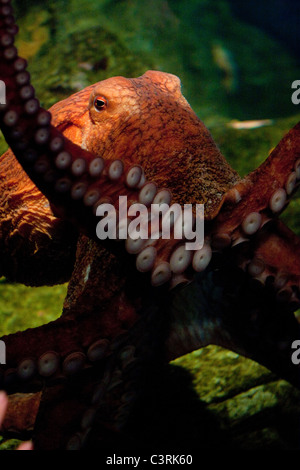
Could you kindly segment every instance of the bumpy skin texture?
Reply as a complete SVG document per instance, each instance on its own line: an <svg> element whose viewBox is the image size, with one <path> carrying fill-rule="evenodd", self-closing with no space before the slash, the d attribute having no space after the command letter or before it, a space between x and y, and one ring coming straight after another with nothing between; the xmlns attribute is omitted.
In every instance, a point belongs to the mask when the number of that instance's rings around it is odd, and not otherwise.
<svg viewBox="0 0 300 470"><path fill-rule="evenodd" d="M237 175L229 166L218 150L209 133L203 124L196 116L181 93L179 79L172 75L153 71L149 71L141 77L134 79L119 77L105 80L88 88L68 99L53 106L51 112L59 117L54 124L71 140L96 155L111 159L121 158L125 164L141 164L149 180L154 180L159 187L166 187L170 189L176 202L206 203L206 215L212 217L222 196L237 179ZM99 96L106 97L108 103L107 108L99 112L94 108L94 100ZM70 102L75 111L70 111ZM194 151L187 152L187 148Z"/></svg>
<svg viewBox="0 0 300 470"><path fill-rule="evenodd" d="M78 236L77 231L69 224L54 217L48 201L26 175L10 150L8 150L1 158L0 193L0 216L1 220L0 235L1 256L0 273L13 280L29 285L47 284L51 285L67 281L70 277L75 259L75 249ZM57 262L61 263L62 269L56 270Z"/></svg>
<svg viewBox="0 0 300 470"><path fill-rule="evenodd" d="M166 361L210 343L220 344L252 358L299 386L299 368L291 362L291 343L300 336L299 326L293 314L299 303L299 239L276 218L297 187L300 176L300 124L291 130L260 168L241 181L220 153L208 131L181 95L179 79L173 75L151 71L136 79L117 77L96 84L53 106L50 114L41 108L34 97L24 61L18 57L12 41L17 31L8 0L2 0L0 14L0 77L7 85L7 105L0 108L0 126L12 150L3 155L0 162L0 186L1 192L0 231L3 256L2 274L32 285L61 282L69 276L76 257L62 316L48 325L3 337L7 351L7 365L1 367L1 387L10 392L10 410L4 426L6 431L23 432L33 428L35 449L47 449L92 447L109 435L124 430L138 396L142 393L149 370L158 369ZM154 240L147 246L132 247L130 243L119 241L100 243L95 234L97 219L94 209L108 200L118 209L118 195L126 195L130 202L152 203L159 194L163 201L169 201L171 190L174 203L205 203L205 246L191 255L181 251L179 240ZM28 410L36 417L28 425ZM43 260L48 267L47 271L42 270Z"/></svg>

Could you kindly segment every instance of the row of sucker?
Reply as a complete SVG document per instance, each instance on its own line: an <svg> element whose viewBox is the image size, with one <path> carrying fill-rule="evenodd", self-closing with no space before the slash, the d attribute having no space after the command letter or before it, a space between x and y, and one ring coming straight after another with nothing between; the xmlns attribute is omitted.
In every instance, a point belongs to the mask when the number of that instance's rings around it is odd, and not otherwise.
<svg viewBox="0 0 300 470"><path fill-rule="evenodd" d="M268 207L260 212L249 212L242 221L235 231L234 236L225 232L221 232L211 235L209 241L212 247L213 251L221 251L225 248L235 247L251 240L251 237L255 235L264 225L272 220L272 215L276 216L281 213L288 203L290 198L298 188L300 183L300 158L295 163L293 169L287 178L283 188L276 189L270 198ZM239 262L239 266L250 275L250 277L259 282L263 285L272 283L273 289L277 300L283 302L289 302L295 309L300 307L300 286L291 280L287 274L279 272L275 273L268 267L262 258L255 256L251 259L245 257L242 262Z"/></svg>
<svg viewBox="0 0 300 470"><path fill-rule="evenodd" d="M111 342L105 337L94 342L88 347L86 351L74 351L63 357L55 351L46 351L37 360L31 357L25 358L20 362L16 368L7 369L0 380L0 386L6 389L11 387L15 388L19 383L26 384L37 379L51 379L58 376L68 377L72 377L87 368L97 364L112 353Z"/></svg>
<svg viewBox="0 0 300 470"><path fill-rule="evenodd" d="M235 246L249 240L249 237L256 234L265 224L271 220L272 215L276 216L279 215L286 206L290 197L300 185L300 158L295 163L294 168L289 175L286 180L284 188L277 188L271 196L267 207L260 212L251 212L245 216L239 227L234 230L239 234L235 238L231 238L231 234L225 233L217 233L212 235L211 240L213 247L220 248Z"/></svg>
<svg viewBox="0 0 300 470"><path fill-rule="evenodd" d="M90 402L85 411L81 419L80 430L73 435L68 441L66 448L68 450L80 450L85 444L97 414L100 409L103 421L108 420L116 431L120 431L126 423L133 405L137 397L138 393L135 387L135 382L129 375L131 370L135 375L135 367L137 366L138 360L135 354L136 350L134 344L121 347L120 352L110 359L107 364L100 382L96 382ZM118 348L118 337L114 345ZM108 409L104 410L105 405Z"/></svg>
<svg viewBox="0 0 300 470"><path fill-rule="evenodd" d="M152 340L157 334L157 329L163 320L159 311L150 311L142 312L139 320L128 333L124 333L115 338L111 346L115 353L109 359L100 380L95 383L91 398L81 418L80 429L67 441L66 450L79 450L85 447L97 417L106 426L111 430L119 432L124 430L137 399L141 394L147 372L148 364L152 368L157 359L159 340Z"/></svg>

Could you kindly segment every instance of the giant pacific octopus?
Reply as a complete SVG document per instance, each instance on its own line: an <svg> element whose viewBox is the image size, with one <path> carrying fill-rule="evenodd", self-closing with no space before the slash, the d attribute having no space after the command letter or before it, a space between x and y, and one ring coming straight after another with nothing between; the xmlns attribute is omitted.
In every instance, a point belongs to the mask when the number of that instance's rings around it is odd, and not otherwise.
<svg viewBox="0 0 300 470"><path fill-rule="evenodd" d="M6 84L7 103L0 110L1 129L10 148L0 159L0 272L8 278L32 286L57 284L70 280L61 316L55 321L40 327L2 337L6 345L7 364L1 366L0 387L8 392L10 405L3 432L14 431L26 436L31 433L36 449L74 449L93 447L113 436L122 436L136 404L145 390L148 375L172 359L209 344L217 344L254 359L298 387L300 383L300 368L291 361L293 341L300 338L299 324L294 314L300 302L300 239L279 220L278 216L288 204L300 182L300 122L287 134L259 168L242 179L228 164L205 127L182 96L179 79L173 75L151 70L138 78L113 77L95 84L56 104L48 112L41 107L31 83L26 61L20 57L14 43L17 28L9 0L0 0L0 77ZM142 202L150 210L151 203L205 204L205 244L195 251L186 250L184 241L175 238L142 240L99 240L96 234L97 208L106 202L118 209L119 195L127 195L129 205Z"/></svg>

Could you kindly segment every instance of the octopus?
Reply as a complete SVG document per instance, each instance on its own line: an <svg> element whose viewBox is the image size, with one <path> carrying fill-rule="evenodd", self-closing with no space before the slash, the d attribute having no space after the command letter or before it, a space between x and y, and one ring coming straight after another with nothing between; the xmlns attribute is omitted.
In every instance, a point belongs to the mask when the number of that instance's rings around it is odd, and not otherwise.
<svg viewBox="0 0 300 470"><path fill-rule="evenodd" d="M151 70L137 78L113 77L92 85L56 104L48 111L42 108L31 83L26 60L19 56L13 41L18 30L9 0L0 0L0 77L6 87L6 103L0 105L0 127L10 148L0 159L0 273L8 278L32 286L59 284L68 281L68 289L61 316L48 324L1 337L6 349L6 364L0 365L0 388L8 393L9 406L2 430L32 437L35 450L96 448L109 442L130 442L136 407L147 389L149 382L170 360L209 344L216 344L253 359L296 386L300 387L300 367L291 360L294 341L300 339L300 328L295 313L300 303L300 240L278 217L288 204L300 183L300 123L287 133L261 166L242 179L224 158L207 129L181 94L180 81L175 75ZM159 236L148 239L99 239L96 232L100 209L107 204L121 213L120 196L126 196L129 208L138 203L147 208L144 223L149 223L151 204L205 204L205 239L202 246L187 250L184 238L178 240L172 232L168 240ZM127 217L118 222L127 227Z"/></svg>

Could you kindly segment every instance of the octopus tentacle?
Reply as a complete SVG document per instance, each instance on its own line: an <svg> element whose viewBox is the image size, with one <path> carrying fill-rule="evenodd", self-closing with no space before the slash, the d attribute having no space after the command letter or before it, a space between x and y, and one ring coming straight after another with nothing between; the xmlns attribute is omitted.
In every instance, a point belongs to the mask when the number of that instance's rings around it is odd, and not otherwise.
<svg viewBox="0 0 300 470"><path fill-rule="evenodd" d="M110 259L110 255L96 245L84 236L79 245L77 258L62 316L56 320L40 327L2 337L6 345L7 364L1 367L1 386L10 391L30 390L42 386L45 381L52 383L58 378L73 376L72 371L76 373L107 360L113 353L116 342L123 335L133 326L139 317L138 312L140 300L145 293L145 289L138 280L134 281L136 288L140 283L139 295L133 298L124 281L124 268L119 260L115 259L113 263ZM99 252L96 257L97 248Z"/></svg>
<svg viewBox="0 0 300 470"><path fill-rule="evenodd" d="M284 273L288 273L284 285L278 285L279 289L287 289L292 288L294 292L291 298L299 302L299 284L300 278L299 251L300 241L299 237L281 223L277 217L284 209L299 186L300 176L299 172L300 122L286 134L262 165L238 183L224 195L221 209L217 219L213 221L211 231L212 244L215 238L221 237L221 247L228 248L240 253L238 264L255 278L264 283L266 279L271 276L276 279Z"/></svg>
<svg viewBox="0 0 300 470"><path fill-rule="evenodd" d="M27 285L35 286L45 284L51 285L66 282L70 278L75 259L75 252L77 240L77 232L71 224L66 221L54 217L48 201L31 181L21 167L9 149L0 159L1 164L0 183L0 248L1 252L0 273L13 281L21 282Z"/></svg>
<svg viewBox="0 0 300 470"><path fill-rule="evenodd" d="M115 330L104 325L102 318L95 314L91 328L91 317L76 318L76 323L70 319L61 318L44 326L5 336L1 339L5 342L8 360L6 365L1 367L0 387L10 391L23 391L42 387L43 381L52 381L59 377L68 377L84 368L91 367L96 362L104 359L112 353L113 339L116 335ZM80 332L76 330L80 324Z"/></svg>
<svg viewBox="0 0 300 470"><path fill-rule="evenodd" d="M257 231L260 227L272 217L276 216L281 213L288 203L290 198L299 187L300 173L299 174L300 158L300 122L295 127L290 130L282 139L264 162L255 170L248 175L229 190L223 198L221 211L217 220L217 227L225 232L229 229L234 241L241 235L251 235Z"/></svg>
<svg viewBox="0 0 300 470"><path fill-rule="evenodd" d="M279 298L285 289L286 293L291 289L289 299L296 304L295 306L299 305L300 271L300 239L287 227L279 220L275 220L264 227L254 239L252 251L258 267L251 272L251 266L247 265L248 273L250 268L251 275L264 283L267 279L273 283Z"/></svg>
<svg viewBox="0 0 300 470"><path fill-rule="evenodd" d="M165 334L164 334L166 318L156 304L157 300L148 302L139 312L139 319L129 331L115 340L113 346L113 353L105 363L98 364L89 370L83 371L73 378L69 384L56 384L52 387L48 387L43 394L35 428L35 445L44 449L55 448L77 449L85 448L106 440L110 436L123 431L134 406L145 386L145 379L149 370L160 365L162 361L162 353ZM58 419L60 426L53 439L49 443L48 430L57 429ZM60 411L69 419L59 420ZM73 399L80 403L78 407L73 407Z"/></svg>
<svg viewBox="0 0 300 470"><path fill-rule="evenodd" d="M7 347L8 364L0 369L3 374L0 387L4 388L10 393L21 392L32 393L38 390L43 390L34 431L35 448L78 448L87 445L87 431L91 432L89 422L93 421L93 439L106 435L108 429L110 433L121 431L138 396L137 391L143 388L143 378L149 367L162 360L163 328L156 323L166 322L166 318L161 311L154 322L157 297L151 293L150 300L144 288L139 290L147 309L143 311L129 307L125 315L126 304L123 289L117 297L113 291L102 298L102 309L93 303L88 304L89 311L84 311L84 293L79 289L69 297L76 297L66 305L64 315L56 321L42 327L8 336L3 338ZM98 280L99 264L95 258L95 247L91 248L94 254L93 264L89 257L89 251L83 243L78 255L78 265L79 273L75 270L73 277L80 276L90 266L90 272L83 289L87 291L92 291L98 288L98 294L106 289L106 283L116 282L120 291L120 281L112 279L117 277L118 269L114 266L113 275L105 279L103 287ZM55 428L59 429L54 438L49 441L49 431ZM7 430L14 427L14 420L12 415L6 426ZM29 432L25 422L23 431ZM74 407L74 400L79 401L78 405ZM98 256L103 258L103 250ZM82 259L82 251L86 255ZM85 243L91 243L86 238ZM28 406L32 405L29 399Z"/></svg>

